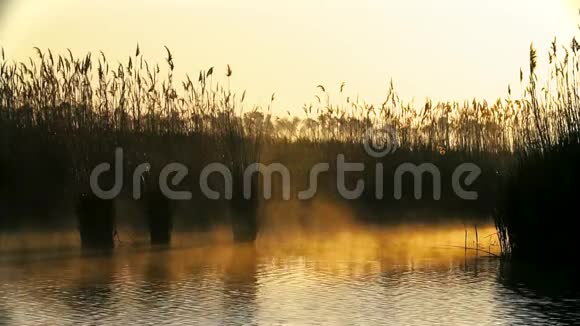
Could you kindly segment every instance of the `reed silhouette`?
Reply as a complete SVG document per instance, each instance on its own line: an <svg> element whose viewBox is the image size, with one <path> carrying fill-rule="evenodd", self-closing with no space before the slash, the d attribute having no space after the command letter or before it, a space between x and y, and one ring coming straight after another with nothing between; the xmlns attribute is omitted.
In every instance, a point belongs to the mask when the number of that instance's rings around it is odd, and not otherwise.
<svg viewBox="0 0 580 326"><path fill-rule="evenodd" d="M114 205L113 200L103 200L91 194L82 194L78 200L76 208L76 212L78 219L80 238L83 249L113 249L115 245L115 234L116 230L115 226Z"/></svg>
<svg viewBox="0 0 580 326"><path fill-rule="evenodd" d="M580 161L580 96L578 91L579 61L578 53L580 45L573 39L570 47L563 50L563 56L561 56L555 39L549 53L551 78L540 91L536 74L537 64L536 50L531 46L530 51L529 81L525 91L524 105L522 109L528 112L526 126L521 130L525 140L523 148L516 153L517 159L512 168L507 171L502 181L501 194L495 218L504 254L520 259L529 261L578 257L576 238L578 208L575 201L579 194L580 175L577 168Z"/></svg>
<svg viewBox="0 0 580 326"><path fill-rule="evenodd" d="M147 217L151 244L156 245L169 245L171 241L171 237L173 214L170 200L163 194L159 191L145 193L145 197L147 208Z"/></svg>
<svg viewBox="0 0 580 326"><path fill-rule="evenodd" d="M307 189L309 168L320 162L330 162L330 172L319 179L318 193L341 202L336 187L336 156L343 153L348 161L365 162L366 172L348 174L345 181L351 190L360 178L367 182L361 199L349 201L368 221L382 222L406 215L430 218L462 214L489 216L497 205L496 224L506 252L527 246L515 244L521 240L518 212L529 201L516 196L520 189L546 189L547 183L525 184L518 175L539 174L547 166L525 167L539 161L561 170L560 161L567 160L572 167L578 142L579 98L577 90L579 44L574 40L561 58L555 41L550 56L552 79L540 90L535 72L537 66L535 49L531 47L529 81L526 87L521 73L522 97L514 100L509 86L507 98L495 101L435 102L429 100L419 109L400 99L392 82L382 103L372 104L348 95L345 83L339 84L337 97L324 85L320 85L312 103L303 106L303 117L270 115L276 96L263 108L245 104L245 91L240 95L230 89L231 66L226 68L227 87L213 80L217 70L212 67L198 74L197 80L187 77L179 83L174 80L174 59L168 48L165 65L148 63L138 47L126 63L111 65L103 53L76 57L70 50L64 55L36 49L36 57L24 62L7 61L3 50L0 65L0 175L13 177L2 178L1 196L19 199L2 202L12 219L26 219L10 205L26 202L32 193L41 199L60 193L58 200L45 200L45 205L66 201L72 192L82 237L89 247L98 242L110 247L114 228L113 203L87 196L90 171L98 164L111 161L116 146L125 148L124 171L133 171L138 164L148 162L154 167L142 200L152 243L169 243L174 217L172 206L153 185L159 171L166 163L178 161L188 166L190 175L180 186L192 190L194 202L210 206L199 210L199 214L228 207L234 238L239 242L255 241L260 228L261 178L257 176L251 180L251 199L243 196L244 171L252 163L283 163L292 173L292 190ZM384 180L393 180L395 167L404 162L436 164L447 181L459 163L473 162L482 168L482 175L472 187L480 194L477 201L466 201L454 196L450 181L443 183L441 200L429 199L430 193L420 200L413 199L413 179L403 178L403 199L395 200L387 181L383 199L377 199L373 190L376 185L375 164L382 163L385 167ZM199 172L211 162L220 162L231 170L233 182L232 201L222 199L226 188L223 179L210 178L210 187L222 194L222 198L210 203L199 190ZM398 150L392 155L377 159L370 157L361 147L368 130L385 128L394 130ZM272 193L280 200L281 183L276 182ZM558 180L573 180L575 174L557 174ZM45 157L41 170L35 156L53 152ZM132 175L124 173L125 184L133 184ZM431 189L434 180L425 179L424 189ZM535 230L524 221L529 235ZM130 197L128 188L119 197ZM95 211L105 217L97 221ZM535 209L536 214L548 212Z"/></svg>

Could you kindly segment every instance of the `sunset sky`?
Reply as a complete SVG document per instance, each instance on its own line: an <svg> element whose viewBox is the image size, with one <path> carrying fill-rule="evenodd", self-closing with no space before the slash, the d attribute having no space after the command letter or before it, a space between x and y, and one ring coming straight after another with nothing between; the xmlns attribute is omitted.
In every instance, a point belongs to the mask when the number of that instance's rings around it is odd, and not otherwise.
<svg viewBox="0 0 580 326"><path fill-rule="evenodd" d="M372 103L382 101L391 77L403 99L422 103L425 97L446 100L478 97L492 100L506 94L508 83L518 84L520 66L527 66L529 44L533 41L544 59L550 42L555 36L567 44L577 31L579 0L494 0L478 1L456 0L356 0L296 0L292 1L252 0L241 1L209 0L186 1L182 0L104 0L98 1L74 0L0 0L0 46L4 46L8 58L19 60L34 55L33 46L64 52L68 48L78 55L88 51L103 50L113 62L119 60L126 62L138 42L146 57L161 62L165 54L163 46L167 45L173 51L178 76L215 66L217 73L224 74L226 63L233 67L232 87L239 90L248 89L248 100L258 104L267 103L272 93L276 93L276 110L298 113L303 103L312 101L319 83L336 90L342 81L346 82L348 95L358 95Z"/></svg>

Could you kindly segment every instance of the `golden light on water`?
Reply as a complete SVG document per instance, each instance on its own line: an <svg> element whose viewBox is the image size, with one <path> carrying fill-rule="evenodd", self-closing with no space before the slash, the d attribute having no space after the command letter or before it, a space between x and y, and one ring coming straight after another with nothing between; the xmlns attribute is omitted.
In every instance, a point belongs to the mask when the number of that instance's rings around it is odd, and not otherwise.
<svg viewBox="0 0 580 326"><path fill-rule="evenodd" d="M84 87L79 105L43 105L43 85L61 83L41 75L28 82L24 67L19 74L4 79L9 127L7 144L32 149L44 146L39 152L56 164L44 164L38 174L30 173L33 160L24 152L7 147L7 172L26 170L25 184L9 177L4 202L10 219L0 233L0 324L250 324L521 324L578 319L577 292L571 300L550 284L548 296L534 284L535 272L516 261L527 252L517 240L530 246L530 253L557 259L545 266L560 270L558 242L534 242L535 236L521 236L504 220L513 220L510 215L495 215L499 231L508 230L514 261L501 256L495 227L481 217L436 215L438 201L418 203L415 211L410 197L399 202L388 200L378 207L365 200L354 202L336 200L328 181L313 200L236 201L219 209L198 198L184 205L160 200L156 186L151 192L145 179L142 185L147 195L139 202L123 197L104 203L81 191L87 188L58 182L70 169L84 171L101 146L86 154L81 143L60 140L58 131L94 124L101 131L99 121L75 112L88 106ZM302 103L314 101L314 94L328 89L333 103L358 95L357 103L382 103L391 77L402 99L420 105L426 96L435 100L494 99L506 95L508 82L517 97L519 69L527 66L532 41L539 52L539 80L547 74L546 54L555 35L565 45L577 32L577 0L489 0L481 2L458 0L317 0L276 1L176 0L75 1L71 0L0 0L0 45L15 68L37 54L33 46L63 54L69 49L78 57L103 50L112 70L135 53L136 43L147 60L165 65L165 45L173 51L176 80L214 66L209 83L225 82L225 65L233 67L233 76L226 83L235 90L248 90L245 103L266 105L275 91L274 114L299 114ZM409 135L410 157L429 159L429 148L438 148L433 160L440 164L474 156L493 177L483 180L481 202L472 207L479 212L505 194L493 186L504 178L510 150L535 149L532 135L538 134L542 154L551 135L573 130L572 123L556 118L557 132L551 132L551 103L568 117L570 103L554 99L536 106L533 93L530 111L517 100L492 111L483 101L464 108L465 118L449 119L447 106L438 106L433 116L426 106L422 116L400 111L412 121L399 128ZM237 115L228 115L229 92L226 99L219 105L204 96L198 116L205 120L205 99L212 114L209 129L194 127L228 153L214 157L238 167L257 157L265 163L290 160L289 168L300 176L309 162L318 162L336 150L357 156L356 136L335 137L334 127L321 123L319 129L333 129L332 138L313 137L293 143L321 154L284 147L296 137L275 135L262 146L260 133L245 133L246 127L255 120L238 123ZM147 119L160 121L147 130L168 124L170 130L181 129L173 104L181 100L161 82L163 94L150 87ZM111 99L100 92L106 108L101 116L113 130L125 130L125 92L112 85ZM522 116L546 117L546 128L527 129L515 110L523 107ZM356 120L333 119L341 134L346 121L359 129L378 119L364 119ZM138 148L156 150L155 133L136 133L137 138L152 136L152 143L137 141ZM157 154L163 157L198 142L178 142ZM214 155L204 150L192 157L195 168ZM470 210L471 205L440 202L444 212L453 207ZM55 210L36 217L36 211L53 200ZM171 235L170 245L156 245L156 234ZM251 236L252 244L234 243L234 235ZM77 94L67 92L68 76L62 78L65 102ZM61 111L73 120L65 129L60 128ZM54 185L67 193L59 205L60 192L48 195ZM43 119L47 106L59 108L49 119ZM93 208L109 219L101 227ZM40 205L38 209L17 211L29 202ZM543 225L536 224L528 232L543 234ZM142 156L155 164L159 156L154 153ZM566 80L558 89L575 86ZM157 116L157 102L166 100ZM36 144L36 135L50 136ZM106 250L88 250L105 244ZM346 93L337 92L345 81ZM524 131L501 132L522 127Z"/></svg>
<svg viewBox="0 0 580 326"><path fill-rule="evenodd" d="M442 318L448 309L442 302L452 300L459 302L477 299L492 303L494 293L486 286L475 292L465 275L494 274L492 267L498 261L481 251L476 259L476 253L453 247L464 243L464 230L460 227L406 227L387 229L349 228L342 231L296 235L281 239L273 234L266 234L254 245L212 244L193 248L169 250L141 250L122 244L112 256L71 256L45 260L25 259L20 263L4 264L0 269L3 279L19 285L19 295L11 298L9 306L17 321L21 316L25 321L30 313L50 307L50 317L66 318L88 308L86 319L94 318L94 314L107 313L103 318L145 317L153 311L173 306L180 308L164 313L161 318L200 320L204 318L257 318L287 318L307 324L318 318L340 322L341 314L312 314L312 305L320 305L320 310L349 309L355 313L365 309L381 307L388 303L396 313L392 318L419 318L407 311L421 312L420 306L434 318ZM493 312L494 304L478 307L478 314L485 316ZM116 315L111 306L123 306L123 315ZM195 238L198 234L176 234L176 238ZM494 230L488 227L479 229L482 235ZM386 302L385 296L399 299ZM20 234L20 239L35 236ZM429 284L429 277L438 280ZM27 302L19 306L12 302ZM37 234L36 241L43 241Z"/></svg>
<svg viewBox="0 0 580 326"><path fill-rule="evenodd" d="M364 264L370 262L390 262L407 264L411 260L440 259L444 262L454 258L475 255L476 241L475 228L471 226L452 225L438 226L406 225L408 226L375 227L351 225L328 229L329 230L307 230L284 227L284 231L273 232L272 229L263 231L254 247L255 255L283 260L301 257L318 262L330 264L345 262L352 262ZM230 259L241 260L234 257L246 247L232 244L229 228L218 228L209 233L175 232L173 239L173 249L160 254L167 259L167 263L182 266L184 262L225 265ZM84 259L76 254L80 244L76 231L65 232L61 231L55 232L40 231L36 232L3 233L0 238L6 259L20 256L24 260L44 258L46 253L56 257L72 257L76 259ZM149 252L147 237L139 238L136 232L122 227L119 230L120 241L117 246L122 260L128 259L138 261L145 256L158 254ZM480 255L484 256L500 254L494 227L479 225L478 230ZM464 250L465 242L465 232L467 232L467 250Z"/></svg>
<svg viewBox="0 0 580 326"><path fill-rule="evenodd" d="M50 1L25 0L11 2L0 17L0 41L11 58L21 59L34 55L32 45L63 52L69 47L77 54L87 51L104 50L113 61L126 61L138 41L148 58L162 63L165 44L173 50L179 74L190 73L213 66L224 69L227 63L233 67L232 88L248 90L248 100L254 103L266 104L274 91L277 95L276 111L298 113L302 104L313 99L315 85L322 84L335 91L344 80L350 96L359 95L371 103L383 100L389 78L393 78L403 98L420 102L427 96L437 99L462 99L476 97L491 99L506 95L507 83L517 84L519 67L527 65L528 46L532 40L544 55L551 41L555 36L567 44L576 31L578 1L568 0L494 0L479 2L458 0L430 1L426 0L394 1L371 0L363 1L306 1L278 2L255 0L241 2L204 0L196 1L171 0L165 1L119 1L107 0L95 2L64 0Z"/></svg>

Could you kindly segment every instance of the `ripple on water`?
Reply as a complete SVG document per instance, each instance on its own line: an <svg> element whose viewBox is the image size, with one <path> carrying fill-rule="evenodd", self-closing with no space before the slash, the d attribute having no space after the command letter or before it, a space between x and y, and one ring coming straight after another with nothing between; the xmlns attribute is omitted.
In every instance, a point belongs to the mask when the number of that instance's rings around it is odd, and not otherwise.
<svg viewBox="0 0 580 326"><path fill-rule="evenodd" d="M0 324L55 325L100 324L106 325L133 324L202 324L206 325L241 324L343 325L362 324L428 324L463 325L572 323L580 318L579 299L575 292L545 293L514 275L504 276L505 267L497 258L465 256L463 250L429 246L418 250L412 245L406 246L406 252L383 243L385 237L364 235L358 242L357 235L350 235L348 243L332 240L312 246L291 244L289 250L275 250L258 242L255 248L222 246L178 250L130 252L100 257L73 256L67 258L3 264L0 268Z"/></svg>

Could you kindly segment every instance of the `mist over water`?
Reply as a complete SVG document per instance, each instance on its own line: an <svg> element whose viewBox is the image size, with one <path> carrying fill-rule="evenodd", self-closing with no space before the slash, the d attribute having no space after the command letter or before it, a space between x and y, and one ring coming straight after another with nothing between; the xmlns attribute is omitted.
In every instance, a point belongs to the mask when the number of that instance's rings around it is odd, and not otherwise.
<svg viewBox="0 0 580 326"><path fill-rule="evenodd" d="M18 259L0 264L0 318L15 324L37 325L54 324L241 324L347 324L356 323L379 324L439 323L450 324L528 324L540 320L544 322L566 322L578 317L580 303L574 293L546 294L521 280L516 268L511 268L484 251L483 247L497 253L497 248L487 235L494 233L493 227L479 227L481 252L463 249L465 230L462 225L370 227L344 225L314 232L289 231L284 238L273 229L264 232L254 245L234 245L214 232L214 242L187 248L177 248L191 238L200 237L198 233L183 233L176 236L173 249L160 250L137 248L121 243L114 254L91 256L76 254L55 256L49 259L20 255ZM474 230L468 230L468 247L475 247ZM2 245L12 240L3 237Z"/></svg>
<svg viewBox="0 0 580 326"><path fill-rule="evenodd" d="M336 1L325 4L302 1L275 4L259 0L236 9L226 2L158 2L0 0L0 319L0 325L190 325L386 325L489 325L576 324L580 317L580 286L575 267L578 227L568 212L577 208L580 155L580 45L576 38L576 8L568 0L502 1L466 5L464 1ZM507 95L493 102L524 63L518 83L508 86ZM209 31L185 43L183 32ZM384 75L394 77L384 89ZM416 103L412 94L427 99ZM351 51L352 43L365 51ZM520 61L527 52L530 63Z"/></svg>
<svg viewBox="0 0 580 326"><path fill-rule="evenodd" d="M425 246L430 246L453 239L454 245L464 246L465 228L475 241L474 225L478 225L479 236L488 243L496 229L490 228L491 219L483 217L467 217L432 215L415 217L411 214L396 216L391 213L380 213L388 222L377 223L365 221L366 211L361 212L350 204L329 199L318 198L307 201L292 200L288 201L275 200L263 202L260 206L258 245L274 248L282 244L290 248L294 246L301 248L308 244L305 239L312 239L318 243L327 238L338 241L335 245L356 243L358 247L384 245L397 245L400 249L412 244L415 251ZM74 213L64 211L56 214L51 225L40 219L30 219L17 227L0 229L0 253L15 253L32 258L49 256L74 255L81 247L80 237ZM231 227L225 213L215 212L210 215L205 225L201 225L196 215L200 215L204 207L191 207L192 203L183 202L176 204L172 233L171 248L186 248L217 245L229 245L233 243ZM116 248L120 250L136 249L148 250L150 246L149 231L139 206L131 201L117 200L115 205L116 215ZM431 226L438 230L428 234L417 232ZM387 234L389 241L384 243ZM355 234L354 238L346 237ZM9 255L0 258L7 259Z"/></svg>

